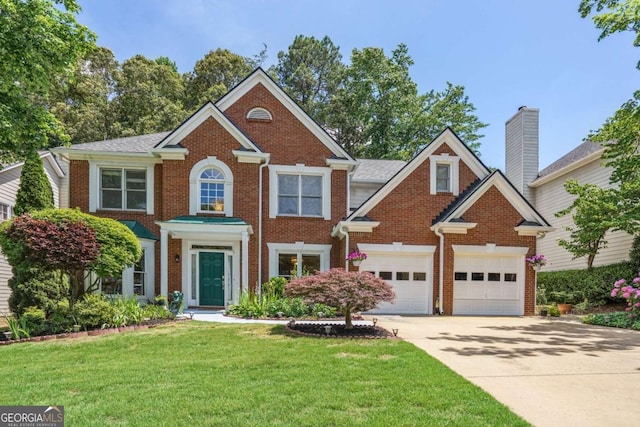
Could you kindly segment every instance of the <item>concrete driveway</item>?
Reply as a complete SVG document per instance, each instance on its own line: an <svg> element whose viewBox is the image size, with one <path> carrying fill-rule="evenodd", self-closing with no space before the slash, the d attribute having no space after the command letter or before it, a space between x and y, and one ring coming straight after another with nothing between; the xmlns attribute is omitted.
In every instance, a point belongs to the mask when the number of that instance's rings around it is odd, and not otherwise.
<svg viewBox="0 0 640 427"><path fill-rule="evenodd" d="M569 320L532 317L419 317L378 315L379 325L388 329L398 328L400 337L422 349L470 381L479 386L535 426L638 426L640 421L640 332L592 326Z"/></svg>

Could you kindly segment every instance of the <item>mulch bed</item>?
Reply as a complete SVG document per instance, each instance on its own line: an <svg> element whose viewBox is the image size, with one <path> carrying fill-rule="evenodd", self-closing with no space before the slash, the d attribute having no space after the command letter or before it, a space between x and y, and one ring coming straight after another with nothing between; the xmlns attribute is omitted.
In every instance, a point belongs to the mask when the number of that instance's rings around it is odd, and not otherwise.
<svg viewBox="0 0 640 427"><path fill-rule="evenodd" d="M347 338L370 339L391 338L395 337L392 333L385 329L377 326L367 325L354 325L352 329L346 329L345 324L321 323L303 323L297 322L294 324L286 324L287 330L300 335L328 338ZM328 334L326 327L330 327Z"/></svg>

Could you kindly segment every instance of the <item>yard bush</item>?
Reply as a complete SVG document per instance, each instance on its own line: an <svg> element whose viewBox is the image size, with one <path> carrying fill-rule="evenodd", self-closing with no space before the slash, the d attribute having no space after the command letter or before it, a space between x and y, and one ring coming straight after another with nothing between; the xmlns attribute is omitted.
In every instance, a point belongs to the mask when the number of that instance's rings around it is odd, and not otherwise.
<svg viewBox="0 0 640 427"><path fill-rule="evenodd" d="M590 270L585 269L548 272L538 272L538 304L545 304L553 300L552 296L554 292L564 292L573 293L581 296L574 299L573 304L586 300L591 303L601 305L615 301L615 298L611 297L611 290L614 282L623 277L629 281L637 276L638 272L631 262L624 262L605 266L595 267Z"/></svg>
<svg viewBox="0 0 640 427"><path fill-rule="evenodd" d="M37 307L28 307L24 312L19 318L22 328L26 330L30 336L34 336L41 335L47 330L46 320L46 316L45 311Z"/></svg>
<svg viewBox="0 0 640 427"><path fill-rule="evenodd" d="M52 314L60 301L66 300L68 293L68 281L62 281L57 273L53 272L46 272L33 269L16 272L14 268L14 277L9 279L8 285L11 290L11 294L9 300L9 306L12 312L18 316L22 315L28 307L37 307L44 310L47 315Z"/></svg>
<svg viewBox="0 0 640 427"><path fill-rule="evenodd" d="M605 313L589 314L583 318L583 322L586 324L605 326L611 327L632 329L640 331L640 319L630 317L628 312L614 312L612 313Z"/></svg>
<svg viewBox="0 0 640 427"><path fill-rule="evenodd" d="M115 306L105 297L99 294L85 294L81 300L77 302L74 308L76 313L78 324L85 329L93 329L111 326L116 312Z"/></svg>

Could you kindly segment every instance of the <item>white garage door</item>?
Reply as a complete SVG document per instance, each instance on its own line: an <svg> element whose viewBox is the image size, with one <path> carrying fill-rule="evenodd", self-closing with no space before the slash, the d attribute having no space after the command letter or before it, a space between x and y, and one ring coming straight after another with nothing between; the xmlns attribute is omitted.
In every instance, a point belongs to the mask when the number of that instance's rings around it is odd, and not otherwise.
<svg viewBox="0 0 640 427"><path fill-rule="evenodd" d="M394 304L385 302L381 303L378 308L368 311L368 313L411 314L428 314L432 313L431 303L432 299L432 285L433 255L403 255L377 254L368 252L368 257L359 267L360 271L367 271L383 279L392 285L396 296Z"/></svg>
<svg viewBox="0 0 640 427"><path fill-rule="evenodd" d="M524 274L521 267L524 263L523 257L516 256L482 255L456 255L454 262L454 288L453 315L524 315Z"/></svg>

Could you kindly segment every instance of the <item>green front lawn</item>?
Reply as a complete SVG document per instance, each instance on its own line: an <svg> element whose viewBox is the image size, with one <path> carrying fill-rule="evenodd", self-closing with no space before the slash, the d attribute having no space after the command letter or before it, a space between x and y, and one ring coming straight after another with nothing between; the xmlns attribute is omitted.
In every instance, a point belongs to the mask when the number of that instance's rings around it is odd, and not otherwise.
<svg viewBox="0 0 640 427"><path fill-rule="evenodd" d="M517 426L529 425L490 396L414 346L400 340L369 340L321 339L288 335L283 326L263 325L231 325L195 322L181 322L152 329L104 336L18 344L0 347L1 405L65 405L66 426L118 425L135 426L412 426L434 425L470 426L491 425Z"/></svg>

